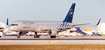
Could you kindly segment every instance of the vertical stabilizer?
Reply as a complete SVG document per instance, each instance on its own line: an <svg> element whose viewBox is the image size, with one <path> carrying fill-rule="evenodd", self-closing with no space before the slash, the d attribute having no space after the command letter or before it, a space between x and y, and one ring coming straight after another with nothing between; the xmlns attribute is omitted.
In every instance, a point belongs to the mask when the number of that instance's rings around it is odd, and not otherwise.
<svg viewBox="0 0 105 50"><path fill-rule="evenodd" d="M77 28L76 32L79 33L86 35L85 31L84 33L80 28Z"/></svg>
<svg viewBox="0 0 105 50"><path fill-rule="evenodd" d="M101 20L101 18L100 18L97 24L96 25L96 26L99 25L99 24Z"/></svg>
<svg viewBox="0 0 105 50"><path fill-rule="evenodd" d="M91 31L87 26L85 31Z"/></svg>
<svg viewBox="0 0 105 50"><path fill-rule="evenodd" d="M8 17L7 20L6 25L10 24L8 22Z"/></svg>
<svg viewBox="0 0 105 50"><path fill-rule="evenodd" d="M75 6L76 3L73 3L66 16L66 17L63 22L67 22L72 23L73 16L74 12Z"/></svg>

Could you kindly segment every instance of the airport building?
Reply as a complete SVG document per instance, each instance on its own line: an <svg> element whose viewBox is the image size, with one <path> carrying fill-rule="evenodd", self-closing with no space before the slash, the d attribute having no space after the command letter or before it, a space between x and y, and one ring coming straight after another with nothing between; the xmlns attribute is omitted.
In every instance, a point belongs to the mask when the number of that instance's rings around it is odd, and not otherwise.
<svg viewBox="0 0 105 50"><path fill-rule="evenodd" d="M105 23L100 23L98 26L97 32L98 31L105 31Z"/></svg>

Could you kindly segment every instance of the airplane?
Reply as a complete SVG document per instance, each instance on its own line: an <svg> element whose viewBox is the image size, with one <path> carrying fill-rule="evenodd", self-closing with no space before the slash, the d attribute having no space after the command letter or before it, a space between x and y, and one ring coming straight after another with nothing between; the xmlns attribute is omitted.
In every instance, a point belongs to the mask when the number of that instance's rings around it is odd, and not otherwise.
<svg viewBox="0 0 105 50"><path fill-rule="evenodd" d="M4 36L3 35L3 30L6 28L6 24L1 22L0 23L0 37Z"/></svg>
<svg viewBox="0 0 105 50"><path fill-rule="evenodd" d="M4 29L6 26L6 24L1 22L0 23L0 29Z"/></svg>
<svg viewBox="0 0 105 50"><path fill-rule="evenodd" d="M79 33L83 34L84 35L89 35L89 36L93 34L95 34L99 36L100 36L102 35L98 33L102 31L96 31L94 30L92 31L86 26L85 25L86 29L85 31L80 29L81 28L77 28L76 32ZM101 17L96 25L89 25L92 26L98 26L101 20ZM83 27L84 27L84 26L83 25Z"/></svg>
<svg viewBox="0 0 105 50"><path fill-rule="evenodd" d="M57 21L16 21L11 24L9 29L12 31L16 31L17 33L17 38L20 38L21 34L24 33L28 33L28 31L34 32L35 33L34 38L38 38L40 37L36 34L39 33L49 33L47 34L51 37L49 38L56 38L56 36L54 36L60 32L64 31L76 26L81 25L86 25L90 23L80 24L74 24L72 23L74 11L76 3L73 3L71 6L71 7L68 12L64 20L59 22L60 21L55 22ZM7 20L7 24L8 26L8 22Z"/></svg>

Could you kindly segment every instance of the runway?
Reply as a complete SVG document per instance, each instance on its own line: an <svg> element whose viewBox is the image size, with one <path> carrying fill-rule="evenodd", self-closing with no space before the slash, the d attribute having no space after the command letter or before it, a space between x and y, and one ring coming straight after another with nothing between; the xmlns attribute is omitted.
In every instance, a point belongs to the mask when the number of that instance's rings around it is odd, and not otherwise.
<svg viewBox="0 0 105 50"><path fill-rule="evenodd" d="M91 37L93 36L87 37L67 37L53 38L51 40L51 38L43 36L44 37L37 38L33 38L33 36L21 36L21 38L17 38L16 36L4 36L0 38L0 45L14 45L14 44L18 45L22 45L23 44L24 45L29 44L33 45L37 45L41 44L39 45L48 44L105 44L105 37L103 36L95 36Z"/></svg>

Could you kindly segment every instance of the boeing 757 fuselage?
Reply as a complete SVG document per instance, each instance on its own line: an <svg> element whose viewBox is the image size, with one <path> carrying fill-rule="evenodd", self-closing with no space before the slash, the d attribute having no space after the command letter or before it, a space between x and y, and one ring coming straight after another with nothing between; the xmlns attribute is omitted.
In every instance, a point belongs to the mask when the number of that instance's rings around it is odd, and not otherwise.
<svg viewBox="0 0 105 50"><path fill-rule="evenodd" d="M36 33L40 32L44 33L47 32L50 37L51 35L51 38L55 37L55 35L59 32L64 31L78 25L83 25L81 24L72 24L72 21L75 7L75 3L73 3L69 11L68 10L68 14L67 14L65 19L63 19L65 20L61 22L51 21L52 22L48 21L16 21L11 24L10 29L10 30L15 31L18 33L17 36L17 38L20 38L20 34L22 34L22 32L28 33L26 32L31 31L35 32L35 34L34 38L40 37L36 35L38 34Z"/></svg>

